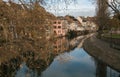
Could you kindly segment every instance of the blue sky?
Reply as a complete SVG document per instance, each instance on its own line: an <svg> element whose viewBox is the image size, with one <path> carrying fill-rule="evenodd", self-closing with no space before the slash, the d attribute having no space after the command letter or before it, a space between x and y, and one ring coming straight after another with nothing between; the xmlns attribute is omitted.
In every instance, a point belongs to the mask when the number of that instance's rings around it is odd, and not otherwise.
<svg viewBox="0 0 120 77"><path fill-rule="evenodd" d="M47 6L46 7L48 11L54 13L56 15L61 15L59 16L63 15L62 16L69 14L70 15L76 16L74 17L81 16L94 16L95 14L95 4L94 4L89 0L78 0L74 3L75 2L69 3L70 4L66 6L66 5L63 0L47 0L46 3L47 1ZM73 1L71 0L65 0L68 1Z"/></svg>

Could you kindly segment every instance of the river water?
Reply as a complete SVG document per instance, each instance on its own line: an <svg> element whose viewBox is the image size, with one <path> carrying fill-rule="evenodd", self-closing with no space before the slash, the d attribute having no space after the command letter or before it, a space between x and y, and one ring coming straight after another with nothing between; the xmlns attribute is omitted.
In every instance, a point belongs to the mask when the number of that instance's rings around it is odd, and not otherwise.
<svg viewBox="0 0 120 77"><path fill-rule="evenodd" d="M51 65L43 72L42 71L42 76L40 77L119 77L120 73L116 72L116 71L110 68L106 65L103 63L99 62L93 58L93 57L86 53L84 49L83 48L77 49L79 48L75 48L74 50L69 53L65 53L61 54L55 58ZM98 63L100 64L97 64Z"/></svg>
<svg viewBox="0 0 120 77"><path fill-rule="evenodd" d="M23 56L24 60L19 59L11 60L12 62L12 64L9 64L10 62L10 60L8 64L7 64L1 63L0 70L0 77L120 77L120 72L116 72L118 71L111 68L106 64L98 60L91 56L81 47L82 48L77 48L77 46L79 43L83 38L84 37L78 37L80 38L75 38L71 40L67 40L64 38L59 39L55 41L53 46L52 46L54 50L54 55L53 52L47 52L46 53L42 52L40 52L44 54L41 54L45 56L41 57L37 57L37 59L34 55L32 59L30 52L28 55L25 55L29 57L24 57ZM21 61L16 61L16 60L20 60ZM48 53L50 54L48 55L47 53ZM64 44L66 45L63 45Z"/></svg>

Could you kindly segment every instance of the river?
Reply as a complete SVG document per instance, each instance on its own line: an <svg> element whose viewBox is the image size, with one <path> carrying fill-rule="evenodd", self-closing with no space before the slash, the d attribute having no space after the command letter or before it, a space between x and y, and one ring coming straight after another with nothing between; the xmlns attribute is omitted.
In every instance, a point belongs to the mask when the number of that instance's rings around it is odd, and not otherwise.
<svg viewBox="0 0 120 77"><path fill-rule="evenodd" d="M88 54L87 54L83 48L77 49L79 48L75 48L74 50L69 53L65 53L61 54L55 58L51 65L43 72L41 77L119 77L120 73L117 72L109 67L103 63L98 61Z"/></svg>
<svg viewBox="0 0 120 77"><path fill-rule="evenodd" d="M53 49L51 49L48 53L47 49L46 52L42 52L39 54L35 52L30 53L32 52L26 53L22 53L22 55L24 54L25 56L13 58L11 58L8 62L6 61L2 63L1 62L0 69L0 77L120 77L120 72L116 71L118 70L113 69L106 64L98 60L87 53L82 47L80 48L77 47L78 45L84 38L83 36L79 36L79 37L72 39L69 40L65 38L60 38L53 42L52 43L51 45ZM33 54L33 53L34 53L34 57ZM41 56L38 56L39 55Z"/></svg>

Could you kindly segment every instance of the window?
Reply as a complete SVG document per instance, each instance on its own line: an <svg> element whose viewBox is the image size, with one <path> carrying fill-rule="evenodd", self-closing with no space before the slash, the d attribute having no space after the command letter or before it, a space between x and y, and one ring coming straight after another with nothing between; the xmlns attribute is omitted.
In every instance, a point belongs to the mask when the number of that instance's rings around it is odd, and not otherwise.
<svg viewBox="0 0 120 77"><path fill-rule="evenodd" d="M56 24L56 21L53 23Z"/></svg>
<svg viewBox="0 0 120 77"><path fill-rule="evenodd" d="M56 31L53 32L56 34Z"/></svg>
<svg viewBox="0 0 120 77"><path fill-rule="evenodd" d="M58 23L59 24L61 24L60 20Z"/></svg>
<svg viewBox="0 0 120 77"><path fill-rule="evenodd" d="M58 32L59 33L61 33L60 29Z"/></svg>
<svg viewBox="0 0 120 77"><path fill-rule="evenodd" d="M61 28L61 26L58 26L58 28Z"/></svg>
<svg viewBox="0 0 120 77"><path fill-rule="evenodd" d="M53 27L56 29L56 26Z"/></svg>
<svg viewBox="0 0 120 77"><path fill-rule="evenodd" d="M54 46L54 48L57 48L57 46Z"/></svg>

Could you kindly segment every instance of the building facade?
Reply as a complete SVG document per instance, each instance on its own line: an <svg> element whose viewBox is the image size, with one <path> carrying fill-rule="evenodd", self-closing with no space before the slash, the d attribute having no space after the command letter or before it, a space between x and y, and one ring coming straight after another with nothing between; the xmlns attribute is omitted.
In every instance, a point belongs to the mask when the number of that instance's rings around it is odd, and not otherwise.
<svg viewBox="0 0 120 77"><path fill-rule="evenodd" d="M65 20L59 19L57 19L53 21L53 29L54 35L59 37L60 36L65 36L66 35L68 30L67 29L67 21Z"/></svg>

